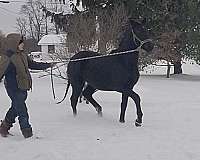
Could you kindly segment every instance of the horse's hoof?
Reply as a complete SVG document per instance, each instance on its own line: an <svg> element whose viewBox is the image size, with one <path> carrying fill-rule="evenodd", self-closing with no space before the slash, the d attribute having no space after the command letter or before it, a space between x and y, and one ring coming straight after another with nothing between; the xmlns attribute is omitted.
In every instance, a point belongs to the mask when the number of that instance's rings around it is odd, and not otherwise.
<svg viewBox="0 0 200 160"><path fill-rule="evenodd" d="M73 113L73 116L76 117L77 115L77 113Z"/></svg>
<svg viewBox="0 0 200 160"><path fill-rule="evenodd" d="M142 125L142 123L138 122L138 120L135 121L135 126L137 127L141 127Z"/></svg>
<svg viewBox="0 0 200 160"><path fill-rule="evenodd" d="M120 123L125 123L125 120L119 120Z"/></svg>
<svg viewBox="0 0 200 160"><path fill-rule="evenodd" d="M102 112L98 112L98 116L101 117L103 117L103 113Z"/></svg>
<svg viewBox="0 0 200 160"><path fill-rule="evenodd" d="M102 117L103 113L102 115L102 109L100 108L96 108L97 113L99 117Z"/></svg>

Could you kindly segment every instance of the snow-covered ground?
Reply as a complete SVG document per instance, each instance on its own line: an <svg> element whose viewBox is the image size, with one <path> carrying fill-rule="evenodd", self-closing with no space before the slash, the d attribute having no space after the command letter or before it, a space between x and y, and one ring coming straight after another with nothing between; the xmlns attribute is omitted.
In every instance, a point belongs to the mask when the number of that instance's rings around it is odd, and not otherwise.
<svg viewBox="0 0 200 160"><path fill-rule="evenodd" d="M38 73L33 75L33 91L29 93L27 104L29 110L31 123L33 127L34 137L29 139L24 139L20 132L18 122L11 130L12 136L5 138L0 137L0 160L96 160L188 160L200 160L200 154L199 150L200 146L200 129L199 125L200 119L200 67L196 65L184 65L184 70L186 74L179 76L172 76L167 80L163 74L163 69L158 69L150 75L143 73L135 89L141 96L144 115L144 122L143 127L137 129L134 125L134 121L136 117L135 106L130 98L126 116L126 123L122 124L118 122L119 118L120 104L120 94L113 92L100 92L95 93L95 97L103 108L103 117L98 117L92 106L84 103L78 105L78 116L74 119L69 100L71 89L65 101L61 105L56 105L52 97L50 77L38 78ZM4 118L4 115L10 105L10 101L4 89L3 83L0 83L0 118ZM64 81L57 79L55 82L57 101L62 98L66 85Z"/></svg>

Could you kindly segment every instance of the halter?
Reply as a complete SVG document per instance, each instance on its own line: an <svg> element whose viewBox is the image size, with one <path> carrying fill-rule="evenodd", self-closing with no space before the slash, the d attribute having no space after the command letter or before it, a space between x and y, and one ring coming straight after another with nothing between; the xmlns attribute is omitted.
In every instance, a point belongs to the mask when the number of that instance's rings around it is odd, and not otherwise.
<svg viewBox="0 0 200 160"><path fill-rule="evenodd" d="M131 30L133 38L133 40L135 43L136 45L136 38L140 43L140 44L135 50L139 51L140 52L145 49L142 49L142 47L145 43L150 42L152 42L152 39L149 39L141 40L134 32L132 28Z"/></svg>

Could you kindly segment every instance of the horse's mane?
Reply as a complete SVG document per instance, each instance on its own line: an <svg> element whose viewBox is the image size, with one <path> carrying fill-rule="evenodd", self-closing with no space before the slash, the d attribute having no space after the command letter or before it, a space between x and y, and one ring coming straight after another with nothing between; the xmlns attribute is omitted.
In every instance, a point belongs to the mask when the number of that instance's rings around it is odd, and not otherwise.
<svg viewBox="0 0 200 160"><path fill-rule="evenodd" d="M109 54L113 54L119 52L125 51L125 47L126 49L127 45L130 45L130 36L132 36L131 27L130 23L126 23L123 27L122 25L122 29L123 31L119 34L118 43L118 48L115 49L110 52L109 53ZM71 60L84 58L89 57L99 56L102 55L101 53L92 51L81 51L77 53L71 58Z"/></svg>

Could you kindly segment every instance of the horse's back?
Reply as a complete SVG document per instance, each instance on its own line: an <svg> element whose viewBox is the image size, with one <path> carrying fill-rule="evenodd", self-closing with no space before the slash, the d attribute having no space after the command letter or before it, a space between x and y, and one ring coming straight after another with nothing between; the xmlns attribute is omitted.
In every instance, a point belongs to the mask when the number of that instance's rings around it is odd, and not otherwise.
<svg viewBox="0 0 200 160"><path fill-rule="evenodd" d="M73 82L77 83L75 82L80 80L77 79L82 79L82 73L85 67L84 68L86 61L82 59L85 59L83 58L93 57L99 55L97 52L89 51L80 51L70 58L70 61L67 68L67 73L70 80L72 84ZM76 61L71 61L73 60L78 60Z"/></svg>
<svg viewBox="0 0 200 160"><path fill-rule="evenodd" d="M99 53L91 51L81 51L77 53L73 56L72 56L70 60L80 59L85 58L97 56L99 55Z"/></svg>

